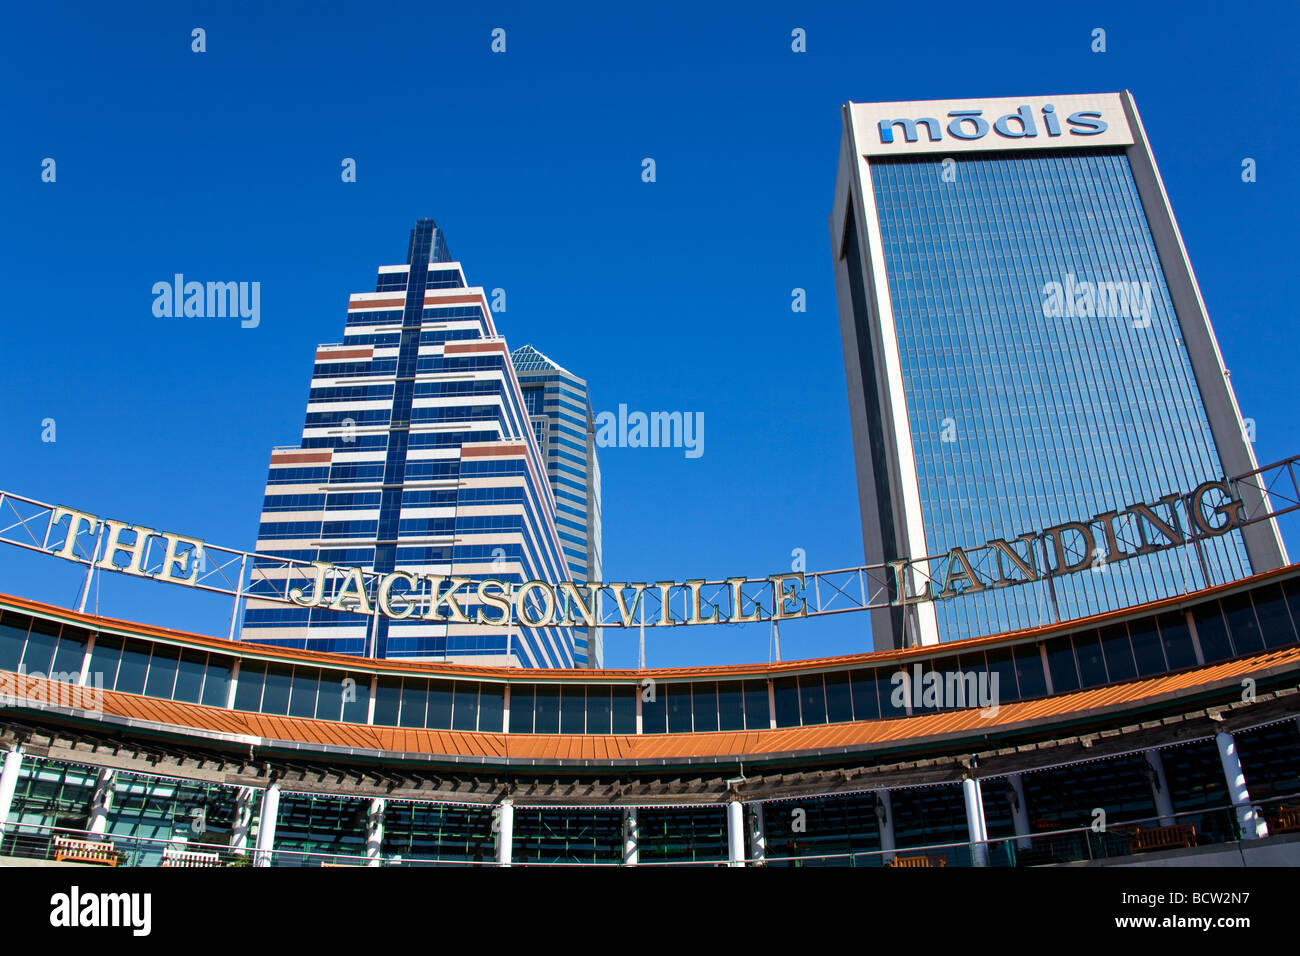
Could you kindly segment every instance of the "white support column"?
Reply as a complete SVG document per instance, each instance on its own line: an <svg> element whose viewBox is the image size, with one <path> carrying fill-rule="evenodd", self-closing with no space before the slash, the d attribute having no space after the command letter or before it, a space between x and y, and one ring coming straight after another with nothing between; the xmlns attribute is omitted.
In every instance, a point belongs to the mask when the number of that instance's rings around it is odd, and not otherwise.
<svg viewBox="0 0 1300 956"><path fill-rule="evenodd" d="M23 754L16 743L5 755L2 770L0 770L0 835L4 835L7 818L12 808L12 803L21 769Z"/></svg>
<svg viewBox="0 0 1300 956"><path fill-rule="evenodd" d="M1177 822L1160 750L1156 749L1144 751L1144 756L1151 771L1150 783L1157 812L1161 826L1173 826Z"/></svg>
<svg viewBox="0 0 1300 956"><path fill-rule="evenodd" d="M89 632L89 634L83 656L78 682L78 686L86 686L89 675L89 671L93 652L97 637L97 632ZM0 818L0 824L4 821Z"/></svg>
<svg viewBox="0 0 1300 956"><path fill-rule="evenodd" d="M968 837L972 851L972 863L976 866L988 866L987 828L982 801L981 787L978 780L968 776L962 780L962 789L964 798L968 829Z"/></svg>
<svg viewBox="0 0 1300 956"><path fill-rule="evenodd" d="M1216 741L1230 797L1235 808L1244 839L1260 839L1269 835L1266 823L1259 811L1252 805L1246 782L1233 736L1225 731L1216 735Z"/></svg>
<svg viewBox="0 0 1300 956"><path fill-rule="evenodd" d="M255 865L261 867L271 867L280 796L280 787L278 783L274 783L263 792L259 815L256 844Z"/></svg>
<svg viewBox="0 0 1300 956"><path fill-rule="evenodd" d="M498 810L497 845L497 862L499 866L511 867L513 831L513 803L511 799L507 798L502 800Z"/></svg>
<svg viewBox="0 0 1300 956"><path fill-rule="evenodd" d="M892 797L889 790L878 790L876 794L876 809L882 853L882 863L889 864L893 862L896 846L895 839Z"/></svg>
<svg viewBox="0 0 1300 956"><path fill-rule="evenodd" d="M227 693L227 699L225 703L225 709L233 710L236 697L240 672L240 659L236 658L233 663L231 671L231 675Z"/></svg>
<svg viewBox="0 0 1300 956"><path fill-rule="evenodd" d="M1017 838L1016 845L1018 849L1030 849L1032 845L1029 816L1022 777L1019 773L1014 773L1007 776L1007 781L1012 793L1012 800L1011 807L1014 829Z"/></svg>
<svg viewBox="0 0 1300 956"><path fill-rule="evenodd" d="M113 770L101 769L97 777L96 784L92 798L88 824L87 828L90 833L96 835L103 835L107 828L107 816L112 807L114 776Z"/></svg>
<svg viewBox="0 0 1300 956"><path fill-rule="evenodd" d="M377 798L371 800L367 820L366 858L368 866L379 866L383 863L381 853L384 834L385 800Z"/></svg>
<svg viewBox="0 0 1300 956"><path fill-rule="evenodd" d="M230 845L234 854L238 856L245 856L247 851L247 842L251 823L254 792L252 787L240 787L237 792L235 812L231 832Z"/></svg>
<svg viewBox="0 0 1300 956"><path fill-rule="evenodd" d="M626 867L639 865L639 855L640 835L638 811L636 807L631 807L623 809L623 863Z"/></svg>
<svg viewBox="0 0 1300 956"><path fill-rule="evenodd" d="M1185 611L1185 619L1191 638L1196 662L1198 666L1204 666L1206 662L1203 649L1199 639L1199 633L1196 624L1195 617L1191 610Z"/></svg>
<svg viewBox="0 0 1300 956"><path fill-rule="evenodd" d="M760 864L765 863L766 855L766 846L764 808L762 802L755 802L747 805L750 827L751 856L754 862Z"/></svg>
<svg viewBox="0 0 1300 956"><path fill-rule="evenodd" d="M726 805L728 848L728 865L736 867L745 866L745 845L743 815L743 805L739 799L731 798Z"/></svg>

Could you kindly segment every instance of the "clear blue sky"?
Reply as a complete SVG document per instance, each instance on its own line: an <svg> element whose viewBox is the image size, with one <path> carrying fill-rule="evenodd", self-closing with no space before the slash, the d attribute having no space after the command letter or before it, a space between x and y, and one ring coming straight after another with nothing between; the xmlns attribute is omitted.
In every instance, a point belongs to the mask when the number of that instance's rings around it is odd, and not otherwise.
<svg viewBox="0 0 1300 956"><path fill-rule="evenodd" d="M6 4L0 52L5 147L0 153L0 253L4 282L0 488L246 549L254 544L269 448L298 440L315 344L341 339L348 293L372 289L377 265L402 262L413 219L436 218L473 284L507 289L508 310L497 321L513 346L529 342L589 381L594 407L704 412L705 455L688 461L679 450L607 449L603 454L607 578L650 581L785 571L793 548L804 548L810 570L861 564L860 526L827 227L844 102L1133 90L1246 416L1256 419L1261 462L1300 452L1294 382L1298 126L1294 4L1082 3L747 5L654 4L622 6L270 3L236 15L229 4ZM195 279L261 281L261 324L153 317L151 286L179 272ZM102 612L224 634L226 603L182 589L113 578L98 594ZM649 664L667 665L767 660L767 627L650 631ZM75 598L80 574L66 563L0 547L0 590L67 604ZM787 625L782 636L787 659L868 650L866 618L854 615ZM607 663L634 664L635 633L610 632ZM358 160L358 183L341 183L342 158ZM1242 158L1258 160L1258 183L1241 183ZM207 53L191 53L191 28L207 30ZM808 312L790 312L794 287L807 289ZM1107 29L1107 53L1090 52L1094 27ZM40 182L43 158L57 160L57 183ZM656 159L657 183L641 182L642 158ZM490 52L494 27L506 29L507 53ZM792 29L807 30L807 53L791 52ZM56 419L57 442L41 442L42 419Z"/></svg>

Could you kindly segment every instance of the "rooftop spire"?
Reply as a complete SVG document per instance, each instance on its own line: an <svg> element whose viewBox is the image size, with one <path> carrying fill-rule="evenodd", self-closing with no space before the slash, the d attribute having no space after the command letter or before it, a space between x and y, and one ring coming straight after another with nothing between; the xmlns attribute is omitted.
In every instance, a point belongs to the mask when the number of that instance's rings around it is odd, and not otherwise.
<svg viewBox="0 0 1300 956"><path fill-rule="evenodd" d="M443 233L432 219L426 218L417 221L410 233L407 261L408 266L418 261L429 262L441 262L452 261Z"/></svg>

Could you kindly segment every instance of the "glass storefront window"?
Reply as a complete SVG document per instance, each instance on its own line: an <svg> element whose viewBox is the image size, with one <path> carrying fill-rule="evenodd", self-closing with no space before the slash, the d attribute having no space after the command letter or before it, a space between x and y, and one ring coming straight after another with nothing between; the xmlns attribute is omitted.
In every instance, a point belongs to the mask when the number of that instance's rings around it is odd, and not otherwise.
<svg viewBox="0 0 1300 956"><path fill-rule="evenodd" d="M1266 646L1271 649L1285 646L1296 642L1296 632L1281 587L1274 585L1257 588L1252 595Z"/></svg>
<svg viewBox="0 0 1300 956"><path fill-rule="evenodd" d="M664 692L667 701L668 733L688 733L692 731L692 707L691 688L689 684L669 684L664 686Z"/></svg>
<svg viewBox="0 0 1300 956"><path fill-rule="evenodd" d="M1089 631L1072 636L1079 670L1081 688L1089 688L1107 684L1107 674L1100 637L1096 631Z"/></svg>
<svg viewBox="0 0 1300 956"><path fill-rule="evenodd" d="M478 708L478 722L477 729L482 732L499 733L503 731L504 711L504 684L486 683L480 685Z"/></svg>
<svg viewBox="0 0 1300 956"><path fill-rule="evenodd" d="M182 652L179 662L173 699L189 703L199 703L202 692L207 654L200 652L188 650Z"/></svg>
<svg viewBox="0 0 1300 956"><path fill-rule="evenodd" d="M295 667L292 676L288 712L289 716L308 718L314 717L316 712L317 696L320 689L320 670L315 668Z"/></svg>
<svg viewBox="0 0 1300 956"><path fill-rule="evenodd" d="M615 685L612 694L612 732L616 734L636 734L636 714L637 698L641 693L640 686L628 687Z"/></svg>
<svg viewBox="0 0 1300 956"><path fill-rule="evenodd" d="M752 680L744 682L745 726L747 730L764 729L769 729L771 725L770 703L768 693L768 684L766 680Z"/></svg>
<svg viewBox="0 0 1300 956"><path fill-rule="evenodd" d="M697 682L692 684L694 732L713 732L719 730L718 703L716 684L709 682Z"/></svg>
<svg viewBox="0 0 1300 956"><path fill-rule="evenodd" d="M292 668L286 665L270 664L267 669L261 709L264 714L283 715L287 713L292 674Z"/></svg>
<svg viewBox="0 0 1300 956"><path fill-rule="evenodd" d="M559 732L559 714L560 699L559 686L539 684L536 688L535 701L535 733L555 734Z"/></svg>
<svg viewBox="0 0 1300 956"><path fill-rule="evenodd" d="M400 678L380 678L377 684L375 701L374 724L384 726L397 726L400 709L402 682ZM243 676L241 671L239 685L241 691L243 686Z"/></svg>
<svg viewBox="0 0 1300 956"><path fill-rule="evenodd" d="M179 650L160 644L154 646L144 692L148 696L165 699L171 699L173 692L179 661Z"/></svg>
<svg viewBox="0 0 1300 956"><path fill-rule="evenodd" d="M399 726L406 728L424 728L426 724L426 712L429 698L428 681L409 678L404 678L402 685L400 704Z"/></svg>
<svg viewBox="0 0 1300 956"><path fill-rule="evenodd" d="M58 637L59 625L38 619L33 622L27 641L21 664L23 670L30 675L36 674L49 675Z"/></svg>
<svg viewBox="0 0 1300 956"><path fill-rule="evenodd" d="M215 655L209 655L204 681L201 703L207 706L220 707L225 707L229 697L229 687L231 679L232 667L231 659L219 657Z"/></svg>
<svg viewBox="0 0 1300 956"><path fill-rule="evenodd" d="M851 673L851 690L854 718L859 721L880 719L880 709L877 694L877 685L874 671L856 671Z"/></svg>
<svg viewBox="0 0 1300 956"><path fill-rule="evenodd" d="M123 649L115 687L116 691L137 694L143 694L150 656L150 646L141 642L127 641Z"/></svg>
<svg viewBox="0 0 1300 956"><path fill-rule="evenodd" d="M477 682L455 681L452 729L460 731L476 731L478 727L478 706L479 686Z"/></svg>
<svg viewBox="0 0 1300 956"><path fill-rule="evenodd" d="M815 724L823 724L827 722L827 711L824 682L821 674L802 675L798 678L799 682L801 717L801 722L806 725Z"/></svg>
<svg viewBox="0 0 1300 956"><path fill-rule="evenodd" d="M64 627L60 636L51 669L51 675L58 675L57 679L74 683L79 681L85 653L87 633L71 627Z"/></svg>
<svg viewBox="0 0 1300 956"><path fill-rule="evenodd" d="M1069 637L1062 637L1046 642L1047 656L1053 691L1058 694L1077 690L1080 684L1074 651Z"/></svg>
<svg viewBox="0 0 1300 956"><path fill-rule="evenodd" d="M26 641L28 621L6 612L0 615L0 670L17 671L22 658L23 649Z"/></svg>
<svg viewBox="0 0 1300 956"><path fill-rule="evenodd" d="M734 731L743 730L745 726L744 699L741 681L725 681L718 684L718 699L719 729L723 731Z"/></svg>
<svg viewBox="0 0 1300 956"><path fill-rule="evenodd" d="M525 684L511 684L510 689L510 710L509 733L533 733L534 686Z"/></svg>
<svg viewBox="0 0 1300 956"><path fill-rule="evenodd" d="M1017 685L1015 664L1010 650L992 651L987 653L990 693L993 693L993 682L995 675L997 679L996 690L996 698L1000 703L1014 701L1020 699L1019 689Z"/></svg>
<svg viewBox="0 0 1300 956"><path fill-rule="evenodd" d="M1116 682L1129 680L1137 676L1137 668L1126 624L1121 623L1102 628L1100 634L1106 666L1110 680Z"/></svg>
<svg viewBox="0 0 1300 956"><path fill-rule="evenodd" d="M775 715L777 727L791 727L800 725L799 706L799 688L797 678L793 677L778 678L773 681L773 692L775 700Z"/></svg>
<svg viewBox="0 0 1300 956"><path fill-rule="evenodd" d="M425 726L432 729L446 730L451 728L451 723L453 703L453 685L451 681L434 681L428 682L428 708Z"/></svg>
<svg viewBox="0 0 1300 956"><path fill-rule="evenodd" d="M1237 655L1242 655L1256 653L1264 649L1264 644L1249 593L1242 593L1222 599L1223 610Z"/></svg>
<svg viewBox="0 0 1300 956"><path fill-rule="evenodd" d="M1023 644L1014 647L1014 656L1018 686L1024 700L1046 695L1046 680L1038 644Z"/></svg>
<svg viewBox="0 0 1300 956"><path fill-rule="evenodd" d="M1206 664L1226 660L1234 655L1218 601L1209 601L1194 608L1193 613L1198 638Z"/></svg>
<svg viewBox="0 0 1300 956"><path fill-rule="evenodd" d="M1144 677L1166 672L1167 667L1157 626L1152 619L1132 622L1130 629L1130 637L1139 674Z"/></svg>
<svg viewBox="0 0 1300 956"><path fill-rule="evenodd" d="M1176 670L1196 666L1196 657L1185 615L1181 612L1175 612L1160 615L1157 619L1168 670Z"/></svg>
<svg viewBox="0 0 1300 956"><path fill-rule="evenodd" d="M561 689L560 712L560 725L559 732L563 734L583 734L585 726L584 719L586 702L585 689L582 685L563 685Z"/></svg>

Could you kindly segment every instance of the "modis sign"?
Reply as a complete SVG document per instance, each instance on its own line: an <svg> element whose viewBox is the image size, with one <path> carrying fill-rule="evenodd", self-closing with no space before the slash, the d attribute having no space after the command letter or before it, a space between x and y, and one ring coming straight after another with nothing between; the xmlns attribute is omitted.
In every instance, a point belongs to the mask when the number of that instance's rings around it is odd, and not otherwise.
<svg viewBox="0 0 1300 956"><path fill-rule="evenodd" d="M1068 148L1082 146L1122 146L1134 143L1120 93L1083 95L950 101L918 101L898 103L849 104L858 151L865 156L1039 148Z"/></svg>

